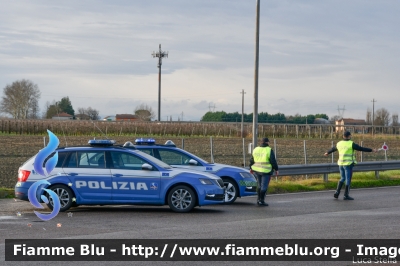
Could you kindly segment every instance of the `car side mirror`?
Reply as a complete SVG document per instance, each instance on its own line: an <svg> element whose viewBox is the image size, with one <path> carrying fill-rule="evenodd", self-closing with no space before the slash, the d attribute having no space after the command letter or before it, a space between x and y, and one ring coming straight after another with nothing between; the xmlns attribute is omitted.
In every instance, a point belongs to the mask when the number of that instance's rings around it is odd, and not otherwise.
<svg viewBox="0 0 400 266"><path fill-rule="evenodd" d="M153 170L153 168L150 164L144 163L142 166L142 170L151 170L149 171Z"/></svg>
<svg viewBox="0 0 400 266"><path fill-rule="evenodd" d="M196 160L192 159L189 160L189 165L197 165L198 163Z"/></svg>

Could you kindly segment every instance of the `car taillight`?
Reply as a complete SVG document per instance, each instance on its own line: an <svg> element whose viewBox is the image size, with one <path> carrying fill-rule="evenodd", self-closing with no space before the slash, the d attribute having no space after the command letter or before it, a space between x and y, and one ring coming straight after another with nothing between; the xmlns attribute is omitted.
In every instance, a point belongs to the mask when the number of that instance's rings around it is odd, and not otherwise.
<svg viewBox="0 0 400 266"><path fill-rule="evenodd" d="M30 171L24 170L19 170L18 177L18 182L26 182L26 181L28 178L30 174Z"/></svg>

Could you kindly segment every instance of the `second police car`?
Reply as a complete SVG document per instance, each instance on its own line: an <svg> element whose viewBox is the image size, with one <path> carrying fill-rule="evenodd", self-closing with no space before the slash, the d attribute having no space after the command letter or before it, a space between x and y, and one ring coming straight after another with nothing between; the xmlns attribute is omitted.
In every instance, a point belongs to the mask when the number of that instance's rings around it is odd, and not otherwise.
<svg viewBox="0 0 400 266"><path fill-rule="evenodd" d="M170 165L175 167L195 170L214 174L222 178L225 186L225 203L228 204L232 203L239 197L252 196L256 195L257 182L254 176L247 169L224 164L210 163L186 151L176 147L176 145L169 139L164 145L156 144L155 140L151 138L140 138L135 140L135 143L127 142L123 146L142 151Z"/></svg>
<svg viewBox="0 0 400 266"><path fill-rule="evenodd" d="M223 203L224 193L224 185L222 179L212 174L198 172L187 169L177 169L141 151L115 146L113 141L91 140L89 146L57 148L58 161L51 173L45 177L35 172L33 164L37 155L31 158L19 168L18 182L15 187L15 197L27 201L29 187L36 181L45 179L51 184L48 188L56 192L60 200L61 206L60 211L65 211L72 207L80 205L118 205L122 204L149 205L168 205L175 212L189 212L196 206L200 206ZM51 198L47 206L52 209L53 205ZM47 159L56 154L52 153Z"/></svg>

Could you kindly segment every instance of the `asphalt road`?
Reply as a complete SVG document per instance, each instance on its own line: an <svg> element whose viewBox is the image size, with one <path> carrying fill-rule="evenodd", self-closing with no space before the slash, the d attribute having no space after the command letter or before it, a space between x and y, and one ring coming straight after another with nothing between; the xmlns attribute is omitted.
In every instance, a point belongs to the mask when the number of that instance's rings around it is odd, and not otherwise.
<svg viewBox="0 0 400 266"><path fill-rule="evenodd" d="M388 188L359 189L350 191L355 201L334 200L332 191L274 195L267 196L268 207L257 207L254 197L240 198L232 205L220 205L197 207L193 212L184 214L174 213L167 206L161 207L139 206L87 206L71 209L70 213L60 213L55 219L45 222L37 218L29 202L24 202L7 199L0 200L0 265L71 265L71 262L5 262L4 247L5 239L49 239L54 238L77 239L259 239L400 239L400 187L386 187ZM352 262L267 262L271 265L352 265ZM246 265L265 265L266 262L190 262L190 265ZM80 265L143 265L145 262L74 262ZM148 262L154 265L187 265L187 262ZM22 216L16 216L17 211ZM61 222L61 227L56 226Z"/></svg>

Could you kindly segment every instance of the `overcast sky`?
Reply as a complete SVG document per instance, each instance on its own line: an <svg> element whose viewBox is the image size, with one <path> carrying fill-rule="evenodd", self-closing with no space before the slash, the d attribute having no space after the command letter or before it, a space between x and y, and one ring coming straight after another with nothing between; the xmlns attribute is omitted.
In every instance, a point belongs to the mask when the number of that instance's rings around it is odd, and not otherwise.
<svg viewBox="0 0 400 266"><path fill-rule="evenodd" d="M38 85L41 92L40 107L42 113L46 103L68 95L76 112L79 107L91 107L99 110L101 116L130 113L141 103L151 106L157 117L158 103L158 75L157 60L150 55L162 44L162 50L170 52L162 66L161 121L171 117L176 120L183 115L183 120L198 121L209 110L241 113L242 105L241 91L246 90L244 112L253 113L255 53L255 21L256 1L234 0L128 0L122 1L78 0L60 1L0 0L0 89L18 79L28 79ZM365 119L367 108L372 109L372 99L376 100L375 109L386 108L391 114L400 112L399 98L400 70L400 0L261 0L259 75L259 112L280 113L287 115L325 113L330 117L338 114L338 109L345 108L344 117Z"/></svg>

